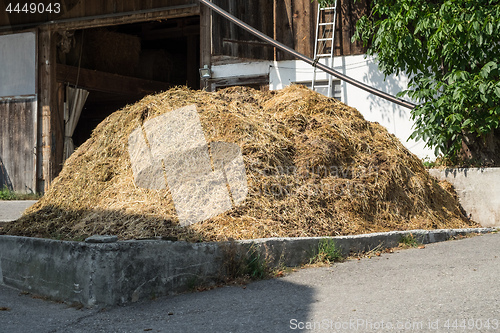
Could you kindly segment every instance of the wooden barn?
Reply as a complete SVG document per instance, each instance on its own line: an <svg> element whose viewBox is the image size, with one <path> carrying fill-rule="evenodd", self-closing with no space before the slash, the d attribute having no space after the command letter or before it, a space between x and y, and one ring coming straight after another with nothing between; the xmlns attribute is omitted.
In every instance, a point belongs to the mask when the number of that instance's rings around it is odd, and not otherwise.
<svg viewBox="0 0 500 333"><path fill-rule="evenodd" d="M247 85L265 89L270 88L270 71L245 70L247 64L275 64L292 60L291 56L265 43L223 18L195 0L68 0L58 2L40 1L36 8L8 8L9 2L0 2L0 187L6 186L18 192L44 192L59 172L66 157L70 155L74 148L88 139L93 128L112 112L149 94L177 85L186 85L194 89L203 88L210 90L233 85ZM254 1L214 0L214 3L269 36L310 57L314 52L317 5L309 0L258 0ZM360 44L351 43L355 22L367 9L367 0L338 0L335 48L335 56L361 55L364 51ZM241 74L225 75L223 68L241 68ZM211 70L210 79L200 79L200 67Z"/></svg>

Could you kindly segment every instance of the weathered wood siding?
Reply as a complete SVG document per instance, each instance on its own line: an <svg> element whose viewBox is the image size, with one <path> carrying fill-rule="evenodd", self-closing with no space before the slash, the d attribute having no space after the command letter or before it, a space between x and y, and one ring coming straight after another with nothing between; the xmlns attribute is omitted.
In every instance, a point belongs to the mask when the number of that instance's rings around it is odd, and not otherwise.
<svg viewBox="0 0 500 333"><path fill-rule="evenodd" d="M15 191L24 192L35 192L34 184L35 180L34 168L35 148L35 128L36 102L33 100L23 100L19 101L0 101L0 187L7 186Z"/></svg>
<svg viewBox="0 0 500 333"><path fill-rule="evenodd" d="M8 14L5 10L7 5L11 2L14 6L18 2L0 1L0 26L29 24L32 23L42 23L51 21L114 14L133 12L157 8L179 6L188 5L192 4L196 5L198 1L192 0L93 0L77 0L55 1L40 0L33 3L47 5L50 3L61 3L60 13L16 13L15 12ZM20 2L21 4L26 2Z"/></svg>
<svg viewBox="0 0 500 333"><path fill-rule="evenodd" d="M309 0L263 0L249 1L227 0L214 0L213 2L233 15L271 37L307 56L313 57L317 12L317 3ZM256 37L218 15L214 13L212 30L213 48L212 54L216 61L227 61L226 57L250 59L274 60L274 49L263 43ZM369 0L338 0L338 5L335 36L335 56L361 54L366 51L360 43L351 43L351 38L354 34L356 21L368 11ZM278 50L276 54L276 60L283 60L292 59L292 56Z"/></svg>
<svg viewBox="0 0 500 333"><path fill-rule="evenodd" d="M351 43L351 39L354 35L356 23L363 15L368 15L369 13L370 0L338 0L338 6L339 10L337 16L336 35L335 55L351 55L362 54L366 52L366 48L362 46L362 42Z"/></svg>

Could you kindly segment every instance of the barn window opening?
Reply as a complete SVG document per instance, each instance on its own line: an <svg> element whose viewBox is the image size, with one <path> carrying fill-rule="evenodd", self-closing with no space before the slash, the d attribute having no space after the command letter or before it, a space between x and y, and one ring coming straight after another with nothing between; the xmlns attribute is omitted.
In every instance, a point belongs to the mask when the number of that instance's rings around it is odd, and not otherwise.
<svg viewBox="0 0 500 333"><path fill-rule="evenodd" d="M68 85L87 90L89 94L72 138L75 146L79 146L89 138L94 128L113 112L137 101L147 95L166 90L174 86L185 85L193 89L200 89L200 80L198 70L200 66L200 16L192 16L164 20L60 32L58 37L57 60L57 80L60 87ZM60 106L64 103L64 94L60 94Z"/></svg>
<svg viewBox="0 0 500 333"><path fill-rule="evenodd" d="M0 36L0 58L2 62L0 66L0 98L33 98L36 94L36 50L36 34L31 32Z"/></svg>

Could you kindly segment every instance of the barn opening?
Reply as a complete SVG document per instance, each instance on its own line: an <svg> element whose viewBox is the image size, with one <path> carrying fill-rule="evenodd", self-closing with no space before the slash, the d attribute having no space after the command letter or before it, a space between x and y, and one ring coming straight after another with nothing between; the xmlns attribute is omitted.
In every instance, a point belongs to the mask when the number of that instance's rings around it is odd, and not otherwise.
<svg viewBox="0 0 500 333"><path fill-rule="evenodd" d="M150 94L166 90L173 86L184 85L197 90L200 86L199 70L200 64L200 16L190 16L179 18L165 19L154 21L59 32L57 47L57 79L59 86L59 95L60 110L64 109L64 102L67 101L66 86L76 87L88 91L88 96L85 101L72 137L75 146L79 146L89 138L93 129L103 120L113 112Z"/></svg>

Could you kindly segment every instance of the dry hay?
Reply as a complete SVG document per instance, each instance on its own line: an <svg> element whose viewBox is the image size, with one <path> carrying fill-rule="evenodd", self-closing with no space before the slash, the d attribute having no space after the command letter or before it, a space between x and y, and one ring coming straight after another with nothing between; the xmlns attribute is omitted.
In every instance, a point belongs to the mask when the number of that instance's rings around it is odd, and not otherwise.
<svg viewBox="0 0 500 333"><path fill-rule="evenodd" d="M112 114L97 127L90 138L70 157L44 197L19 220L5 226L3 233L69 239L78 239L95 234L114 234L123 239L164 237L198 241L202 240L251 239L264 237L341 235L396 230L470 227L477 225L464 217L452 188L430 177L420 160L406 149L398 140L379 124L365 121L358 111L335 100L327 98L301 86L292 86L278 92L264 92L238 87L230 88L214 93L177 88L142 100ZM134 185L127 144L130 132L146 120L188 104L196 104L207 140L238 143L242 150L248 177L249 193L245 202L230 211L200 223L185 228L178 225L173 202L168 190L147 190Z"/></svg>

